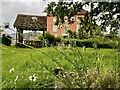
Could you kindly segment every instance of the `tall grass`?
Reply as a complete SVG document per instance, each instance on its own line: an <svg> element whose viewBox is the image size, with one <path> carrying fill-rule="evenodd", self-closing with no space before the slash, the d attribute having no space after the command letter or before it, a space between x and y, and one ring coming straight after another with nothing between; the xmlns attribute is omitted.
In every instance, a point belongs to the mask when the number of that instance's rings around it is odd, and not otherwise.
<svg viewBox="0 0 120 90"><path fill-rule="evenodd" d="M2 67L2 87L5 88L59 88L57 87L66 88L82 88L80 89L87 88L119 88L120 85L119 80L120 82L118 67L118 62L117 58L118 58L117 50L113 49L99 49L87 48L84 52L83 49L78 47L50 47L38 49L32 48L34 49L22 48L16 48L13 46L9 47L5 46L2 47L3 52L2 54L3 58ZM59 67L59 68L63 70L58 74L56 76L54 70ZM34 75L35 73L36 79L35 81L30 80L29 77ZM11 74L10 71L13 67L15 69L14 70ZM60 84L55 84L58 83Z"/></svg>

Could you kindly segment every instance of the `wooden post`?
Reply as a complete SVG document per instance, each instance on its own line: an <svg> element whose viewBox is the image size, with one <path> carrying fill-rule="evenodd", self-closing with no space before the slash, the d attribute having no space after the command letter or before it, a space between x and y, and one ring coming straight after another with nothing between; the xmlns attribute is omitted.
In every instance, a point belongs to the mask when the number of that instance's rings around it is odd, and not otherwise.
<svg viewBox="0 0 120 90"><path fill-rule="evenodd" d="M45 46L45 29L43 29L43 46Z"/></svg>
<svg viewBox="0 0 120 90"><path fill-rule="evenodd" d="M16 28L16 48L17 46L18 42L17 44L18 40L17 42L18 36L18 28Z"/></svg>
<svg viewBox="0 0 120 90"><path fill-rule="evenodd" d="M24 30L20 29L18 31L18 42L20 46L21 46L21 45L23 42L23 31Z"/></svg>

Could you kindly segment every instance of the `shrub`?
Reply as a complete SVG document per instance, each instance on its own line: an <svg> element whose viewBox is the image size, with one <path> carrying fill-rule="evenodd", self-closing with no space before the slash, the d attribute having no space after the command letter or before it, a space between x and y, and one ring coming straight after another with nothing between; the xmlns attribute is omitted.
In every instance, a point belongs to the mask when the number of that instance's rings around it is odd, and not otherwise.
<svg viewBox="0 0 120 90"><path fill-rule="evenodd" d="M56 37L48 32L45 34L45 38L47 42L47 46L51 46L51 45L55 46L56 45L60 42L61 42L61 37Z"/></svg>
<svg viewBox="0 0 120 90"><path fill-rule="evenodd" d="M69 36L69 38L73 38L71 39L75 38L76 40L77 36L77 34L74 30L74 32L71 30L67 30L67 32Z"/></svg>
<svg viewBox="0 0 120 90"><path fill-rule="evenodd" d="M47 46L50 46L55 44L55 39L54 35L53 35L48 32L45 34L45 38L47 42Z"/></svg>
<svg viewBox="0 0 120 90"><path fill-rule="evenodd" d="M55 41L57 42L61 42L61 37L55 37Z"/></svg>
<svg viewBox="0 0 120 90"><path fill-rule="evenodd" d="M10 46L12 42L11 39L13 37L7 36L4 34L2 36L2 44L9 46Z"/></svg>
<svg viewBox="0 0 120 90"><path fill-rule="evenodd" d="M43 40L43 35L41 33L37 38L37 39L42 40Z"/></svg>

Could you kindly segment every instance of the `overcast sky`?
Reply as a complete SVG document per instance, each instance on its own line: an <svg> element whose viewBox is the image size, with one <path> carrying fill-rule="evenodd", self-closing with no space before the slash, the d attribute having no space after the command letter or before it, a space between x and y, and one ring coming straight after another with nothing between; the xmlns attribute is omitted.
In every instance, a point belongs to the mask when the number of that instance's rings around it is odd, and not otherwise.
<svg viewBox="0 0 120 90"><path fill-rule="evenodd" d="M4 22L9 22L11 26L12 24L13 26L13 24L15 20L17 15L20 14L29 14L42 15L43 16L47 14L43 13L44 8L46 4L45 3L41 1L42 2L30 2L31 1L33 0L29 0L29 2L5 2L1 2L0 7L2 7L2 11L1 15L2 21L0 23L1 26Z"/></svg>
<svg viewBox="0 0 120 90"><path fill-rule="evenodd" d="M9 0L11 1L7 0L0 0L0 26L3 25L4 22L8 22L10 23L10 27L14 28L13 27L13 25L17 15L20 14L32 14L37 15L44 16L47 14L43 13L43 11L44 9L47 4L48 3L52 1L56 1L56 2L60 0ZM76 1L82 1L80 0L73 0Z"/></svg>

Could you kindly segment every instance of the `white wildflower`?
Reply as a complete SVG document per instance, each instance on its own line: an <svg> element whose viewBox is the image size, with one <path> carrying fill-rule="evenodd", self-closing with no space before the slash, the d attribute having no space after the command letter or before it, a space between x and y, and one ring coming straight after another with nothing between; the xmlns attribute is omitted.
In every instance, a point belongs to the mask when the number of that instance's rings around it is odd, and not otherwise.
<svg viewBox="0 0 120 90"><path fill-rule="evenodd" d="M10 69L9 73L10 71L10 73L14 72L14 68L11 68L13 69Z"/></svg>
<svg viewBox="0 0 120 90"><path fill-rule="evenodd" d="M18 76L16 76L16 79L14 81L16 82L18 80Z"/></svg>
<svg viewBox="0 0 120 90"><path fill-rule="evenodd" d="M68 47L70 47L70 44L68 44Z"/></svg>
<svg viewBox="0 0 120 90"><path fill-rule="evenodd" d="M56 90L57 86L57 84L55 87Z"/></svg>
<svg viewBox="0 0 120 90"><path fill-rule="evenodd" d="M33 76L29 76L29 80L34 81L36 81L37 78L35 74L31 75Z"/></svg>
<svg viewBox="0 0 120 90"><path fill-rule="evenodd" d="M83 46L83 52L86 52L86 48L87 47Z"/></svg>

